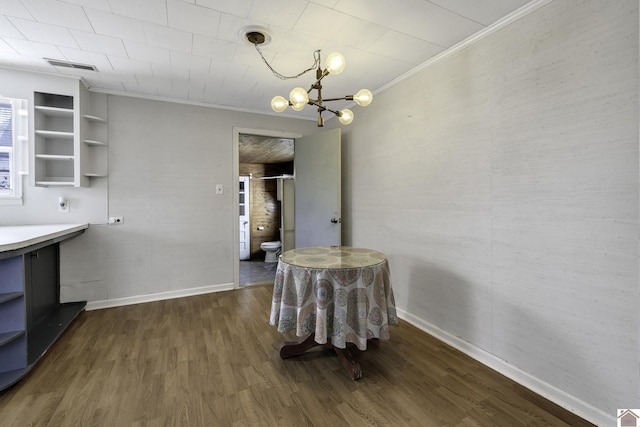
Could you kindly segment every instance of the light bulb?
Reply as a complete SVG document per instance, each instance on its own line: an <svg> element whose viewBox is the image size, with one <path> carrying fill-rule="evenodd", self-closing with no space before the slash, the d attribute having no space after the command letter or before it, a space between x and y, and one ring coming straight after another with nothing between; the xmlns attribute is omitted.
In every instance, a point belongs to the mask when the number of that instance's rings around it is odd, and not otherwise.
<svg viewBox="0 0 640 427"><path fill-rule="evenodd" d="M353 99L360 106L364 107L369 105L372 101L373 96L372 94L369 90L365 89L361 89L361 90L357 92Z"/></svg>
<svg viewBox="0 0 640 427"><path fill-rule="evenodd" d="M298 102L300 103L295 103L292 105L292 109L295 111L300 111L304 109L305 105L307 105L307 103L305 102Z"/></svg>
<svg viewBox="0 0 640 427"><path fill-rule="evenodd" d="M297 104L304 103L304 104L308 103L309 99L308 94L306 90L300 87L297 87L291 90L289 98L292 104Z"/></svg>
<svg viewBox="0 0 640 427"><path fill-rule="evenodd" d="M343 124L346 125L351 124L354 118L353 112L349 109L344 109L340 111L339 121Z"/></svg>
<svg viewBox="0 0 640 427"><path fill-rule="evenodd" d="M289 105L289 103L284 97L280 96L276 96L272 99L271 104L271 106L274 111L279 112L284 112L287 108Z"/></svg>
<svg viewBox="0 0 640 427"><path fill-rule="evenodd" d="M339 53L331 53L326 60L326 70L331 74L335 75L339 74L344 70L345 66L345 59L343 55Z"/></svg>

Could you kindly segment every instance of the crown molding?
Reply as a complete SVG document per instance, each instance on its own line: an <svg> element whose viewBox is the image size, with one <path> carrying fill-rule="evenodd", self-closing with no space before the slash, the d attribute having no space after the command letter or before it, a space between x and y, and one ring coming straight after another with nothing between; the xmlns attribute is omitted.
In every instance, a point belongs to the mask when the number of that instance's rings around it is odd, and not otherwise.
<svg viewBox="0 0 640 427"><path fill-rule="evenodd" d="M412 69L386 84L375 90L374 94L380 93L392 87L414 75L476 43L493 33L530 14L553 0L534 0L495 22L444 51Z"/></svg>

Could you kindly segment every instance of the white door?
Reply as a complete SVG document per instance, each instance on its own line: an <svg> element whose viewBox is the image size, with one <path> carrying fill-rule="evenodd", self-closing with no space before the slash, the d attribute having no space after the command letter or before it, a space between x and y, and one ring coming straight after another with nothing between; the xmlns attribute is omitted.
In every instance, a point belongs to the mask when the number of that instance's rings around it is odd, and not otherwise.
<svg viewBox="0 0 640 427"><path fill-rule="evenodd" d="M250 259L250 219L249 190L250 189L248 176L239 176L239 236L240 260L246 260Z"/></svg>
<svg viewBox="0 0 640 427"><path fill-rule="evenodd" d="M314 246L339 246L341 242L341 128L318 133L300 138L295 139L294 150L295 214L295 248Z"/></svg>

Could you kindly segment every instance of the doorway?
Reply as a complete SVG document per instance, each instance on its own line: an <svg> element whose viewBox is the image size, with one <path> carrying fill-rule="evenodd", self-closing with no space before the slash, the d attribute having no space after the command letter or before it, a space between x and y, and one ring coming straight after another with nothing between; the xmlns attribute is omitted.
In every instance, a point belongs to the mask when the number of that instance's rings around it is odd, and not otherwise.
<svg viewBox="0 0 640 427"><path fill-rule="evenodd" d="M339 246L341 241L341 129L337 128L307 136L251 130L234 129L234 164L236 176L248 174L252 178L250 186L250 204L260 212L260 202L253 197L257 187L263 191L259 193L266 201L260 215L250 219L250 253L260 260L264 269L268 263L263 258L266 253L262 250L261 245L268 242L280 246L283 240L280 212L288 212L287 208L282 210L278 198L278 184L286 180L281 177L295 175L294 205L294 247L313 246ZM244 262L239 260L239 230L235 221L235 258L234 283L236 287L240 287L240 264ZM281 158L278 162L268 163L266 159L271 158L286 144L290 144L285 164ZM295 173L293 167L293 146L294 140L296 144L295 163ZM236 206L240 193L234 192ZM274 282L271 274L265 283ZM276 259L276 254L271 253L269 259ZM265 209L271 215L265 217ZM270 148L260 150L265 145ZM252 184L260 181L260 186ZM286 200L282 198L282 203L287 204ZM244 157L248 153L252 155Z"/></svg>
<svg viewBox="0 0 640 427"><path fill-rule="evenodd" d="M301 134L296 134L255 129L234 128L234 166L239 185L244 187L244 192L240 186L234 197L239 208L244 197L245 209L249 206L246 218L241 218L238 210L238 234L236 256L238 256L234 271L234 283L236 288L258 284L273 283L277 263L265 263L265 253L260 247L261 243L268 242L281 241L281 202L278 195L278 181L275 177L293 174L293 142ZM242 239L245 239L249 257L244 254ZM240 179L244 177L249 178L243 183Z"/></svg>

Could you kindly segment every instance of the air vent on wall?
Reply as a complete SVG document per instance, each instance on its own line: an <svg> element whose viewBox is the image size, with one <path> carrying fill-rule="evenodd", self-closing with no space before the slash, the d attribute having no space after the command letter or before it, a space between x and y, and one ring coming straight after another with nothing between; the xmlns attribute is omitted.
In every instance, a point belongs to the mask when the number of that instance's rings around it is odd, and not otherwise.
<svg viewBox="0 0 640 427"><path fill-rule="evenodd" d="M44 58L50 65L54 66L70 68L85 70L90 71L98 71L96 67L91 65L76 63L48 58Z"/></svg>

